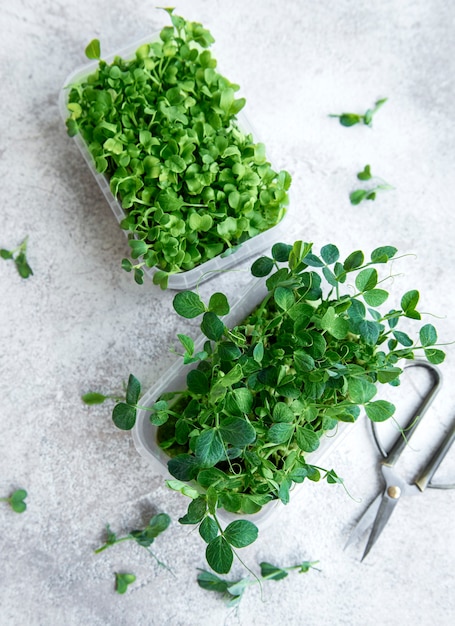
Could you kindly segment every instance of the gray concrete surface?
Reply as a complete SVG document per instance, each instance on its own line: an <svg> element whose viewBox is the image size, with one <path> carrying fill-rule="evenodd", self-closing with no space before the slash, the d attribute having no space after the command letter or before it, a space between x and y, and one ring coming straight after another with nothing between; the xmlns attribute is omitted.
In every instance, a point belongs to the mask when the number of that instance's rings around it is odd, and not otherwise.
<svg viewBox="0 0 455 626"><path fill-rule="evenodd" d="M15 0L2 4L0 22L0 174L1 186L0 247L12 247L29 234L29 259L35 275L24 282L11 263L0 259L0 496L22 485L29 493L27 512L19 516L0 504L0 625L5 626L40 625L97 626L302 625L319 626L387 624L421 626L450 624L454 614L454 492L433 490L401 504L369 557L361 564L362 544L342 551L349 532L381 485L376 453L367 424L362 421L327 460L344 479L352 499L338 486L308 484L243 556L251 566L264 559L284 566L304 559L319 560L319 570L264 585L264 599L257 586L249 589L238 609L232 610L196 584L197 568L205 567L202 540L176 522L187 505L179 494L170 493L133 447L130 435L113 428L109 406L85 407L79 397L88 390L117 391L131 370L148 388L176 358L169 350L176 333L189 329L172 314L172 294L147 284L140 288L118 266L127 249L126 240L59 117L56 99L67 75L84 62L84 45L98 36L106 53L165 26L168 17L150 3L76 0ZM292 206L294 225L288 237L314 241L317 247L332 241L346 254L357 247L369 252L378 245L392 244L407 256L396 262L390 288L396 296L413 287L421 291L422 310L434 312L442 342L455 339L454 241L455 49L453 34L455 7L447 0L324 0L319 2L266 0L181 0L176 12L205 24L217 39L213 50L224 73L241 85L247 112L274 161L293 174ZM107 521L118 532L129 530L158 510L172 515L172 528L156 542L156 555L174 569L172 576L139 547L124 543L96 556ZM428 416L425 438L414 451L435 445L455 416L453 345L447 347L447 360L441 367L445 382ZM366 164L396 188L354 208L347 197L356 184L355 174ZM364 110L380 97L390 98L370 127L343 128L327 113ZM249 280L246 265L200 288L204 295L222 286L230 295ZM123 597L114 592L114 571L133 571L138 579ZM439 479L454 483L455 455L453 450L439 470ZM236 564L232 576L243 572Z"/></svg>

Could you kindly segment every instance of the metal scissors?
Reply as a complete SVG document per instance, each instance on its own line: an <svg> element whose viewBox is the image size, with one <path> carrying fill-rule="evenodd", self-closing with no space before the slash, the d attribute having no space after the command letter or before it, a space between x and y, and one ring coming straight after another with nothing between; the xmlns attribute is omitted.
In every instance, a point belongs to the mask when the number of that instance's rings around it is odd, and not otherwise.
<svg viewBox="0 0 455 626"><path fill-rule="evenodd" d="M431 378L431 386L405 427L406 439L401 433L388 453L384 451L378 437L374 423L372 424L374 437L380 451L385 458L381 462L381 468L385 483L385 491L376 497L359 520L346 543L345 548L362 536L365 531L372 525L372 529L361 561L365 558L382 532L401 497L421 494L427 487L440 488L453 488L455 485L435 485L431 483L431 479L449 450L455 438L455 422L454 422L429 461L420 472L412 485L407 482L396 472L395 465L408 442L414 433L422 418L438 390L441 382L441 376L437 368L426 362L416 362L407 367L423 367L427 369Z"/></svg>

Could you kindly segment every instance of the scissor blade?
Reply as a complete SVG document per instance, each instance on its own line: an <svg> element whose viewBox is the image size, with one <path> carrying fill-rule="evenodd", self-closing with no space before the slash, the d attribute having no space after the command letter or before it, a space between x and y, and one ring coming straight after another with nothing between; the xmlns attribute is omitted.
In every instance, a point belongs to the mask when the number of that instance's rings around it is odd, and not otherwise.
<svg viewBox="0 0 455 626"><path fill-rule="evenodd" d="M345 549L350 545L358 540L366 531L373 523L379 509L383 495L379 495L374 499L365 511L357 523L350 535L343 549Z"/></svg>
<svg viewBox="0 0 455 626"><path fill-rule="evenodd" d="M367 544L361 560L362 562L368 554L380 535L395 508L395 507L400 498L391 498L386 492L382 498Z"/></svg>

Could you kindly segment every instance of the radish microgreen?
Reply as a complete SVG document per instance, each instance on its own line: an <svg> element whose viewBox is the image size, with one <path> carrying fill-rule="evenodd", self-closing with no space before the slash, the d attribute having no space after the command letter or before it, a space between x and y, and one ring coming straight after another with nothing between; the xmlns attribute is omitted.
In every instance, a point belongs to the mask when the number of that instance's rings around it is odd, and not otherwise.
<svg viewBox="0 0 455 626"><path fill-rule="evenodd" d="M370 165L366 165L362 171L357 173L357 178L362 181L368 181L373 180L373 186L369 189L358 189L350 193L350 201L352 205L357 205L366 200L375 200L377 192L394 189L393 187L381 178L372 175Z"/></svg>
<svg viewBox="0 0 455 626"><path fill-rule="evenodd" d="M371 127L372 125L373 117L376 113L383 105L387 101L387 97L376 101L374 107L369 109L363 114L350 113L334 114L330 114L329 117L338 118L340 124L346 127L350 127L357 124L364 124Z"/></svg>
<svg viewBox="0 0 455 626"><path fill-rule="evenodd" d="M10 505L11 509L17 513L22 513L26 510L27 506L25 500L28 494L26 490L22 489L16 489L10 496L6 497L0 497L0 502L6 502Z"/></svg>
<svg viewBox="0 0 455 626"><path fill-rule="evenodd" d="M276 225L284 215L291 178L286 171L275 172L267 160L264 144L254 142L252 135L239 124L237 116L245 104L245 99L236 95L239 88L216 70L217 62L208 49L214 39L200 23L187 21L166 9L173 24L162 29L159 39L139 47L133 59L127 60L117 57L110 63L100 60L97 70L79 83L69 86L67 131L72 136L80 134L92 157L96 170L107 178L112 194L119 200L126 215L120 226L128 232L131 258L122 260L122 268L132 273L136 282L142 285L144 269L155 267L154 282L165 288L170 273L188 271L218 255L231 251L248 239ZM86 53L90 59L100 59L99 40L94 40L87 46Z"/></svg>
<svg viewBox="0 0 455 626"><path fill-rule="evenodd" d="M11 250L5 249L4 248L0 249L0 258L7 260L13 260L13 261L20 276L25 279L29 277L34 274L30 266L26 257L27 245L28 237L26 237L19 246Z"/></svg>
<svg viewBox="0 0 455 626"><path fill-rule="evenodd" d="M121 573L115 572L115 590L120 594L124 594L127 590L128 586L136 581L136 576L131 573Z"/></svg>

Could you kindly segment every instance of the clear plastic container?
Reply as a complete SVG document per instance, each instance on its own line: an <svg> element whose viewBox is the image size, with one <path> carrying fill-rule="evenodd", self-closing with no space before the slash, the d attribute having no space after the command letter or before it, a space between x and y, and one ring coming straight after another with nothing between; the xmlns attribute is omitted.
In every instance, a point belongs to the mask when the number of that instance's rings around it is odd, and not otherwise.
<svg viewBox="0 0 455 626"><path fill-rule="evenodd" d="M173 479L167 468L169 457L159 446L157 442L157 427L152 424L149 418L150 412L140 410L137 414L136 424L132 432L134 444L140 455L149 461L154 471L160 474L166 479ZM151 406L166 392L182 390L186 388L186 377L191 368L198 364L184 365L182 359L173 364L156 384L146 392L140 401L142 406ZM222 318L226 326L231 327L240 324L263 299L268 292L264 280L256 279L241 295L227 316ZM337 429L329 432L321 438L319 448L314 452L305 456L310 464L320 465L326 456L334 450L359 422L360 417L355 423L339 423ZM265 505L258 513L250 515L241 515L240 517L249 519L263 528L271 521L272 514L284 506L279 500L274 500ZM238 514L220 510L219 518L226 523L239 518ZM202 335L195 343L195 352L202 349L206 338ZM293 497L305 487L305 483L293 486L292 493Z"/></svg>
<svg viewBox="0 0 455 626"><path fill-rule="evenodd" d="M259 253L284 237L290 228L289 206L278 224L237 246L190 270L169 275L168 288L179 290L189 289L209 279L217 272L226 270ZM119 223L127 216L120 203L112 194L107 177L97 171L91 155L82 137L78 134L73 137L75 142ZM69 74L59 95L59 108L62 119L66 122L70 114L67 107L70 86L83 81L98 69L98 61L92 61L81 66ZM110 64L116 56L126 60L134 58L136 50L144 44L159 40L159 32L153 34L109 55L102 55L103 60ZM252 135L257 143L259 141L258 136L242 110L237 116L240 128ZM143 267L144 273L151 279L158 268L151 268ZM129 232L125 231L127 237Z"/></svg>

